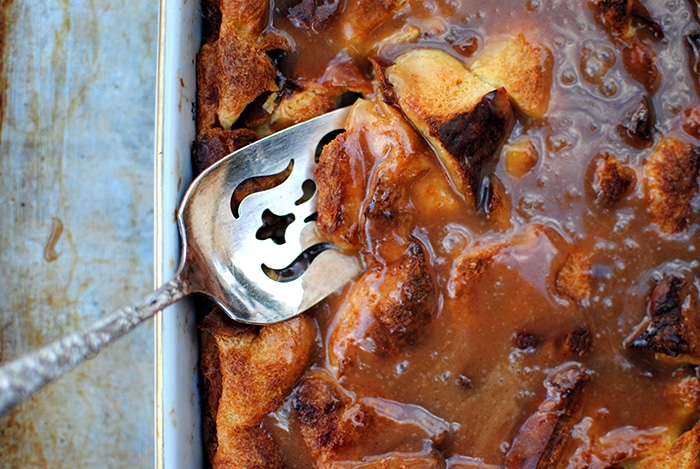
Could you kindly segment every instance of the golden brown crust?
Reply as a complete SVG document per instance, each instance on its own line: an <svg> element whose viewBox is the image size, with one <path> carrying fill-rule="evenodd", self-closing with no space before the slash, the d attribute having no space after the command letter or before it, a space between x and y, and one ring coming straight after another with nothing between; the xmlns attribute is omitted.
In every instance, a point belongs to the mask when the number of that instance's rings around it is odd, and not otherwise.
<svg viewBox="0 0 700 469"><path fill-rule="evenodd" d="M269 20L268 3L254 0L235 1L224 0L205 2L204 12L209 20L206 33L206 42L198 54L197 63L198 86L197 91L197 127L199 132L218 127L229 129L236 123L244 109L259 96L278 90L276 81L277 71L267 55L267 50L288 48L287 40L272 33L264 32Z"/></svg>
<svg viewBox="0 0 700 469"><path fill-rule="evenodd" d="M275 91L279 88L275 81L277 71L264 51L252 42L233 27L223 23L220 32L219 38L215 45L216 51L216 71L219 101L217 111L217 115L219 122L224 129L230 128L238 119L246 106L259 96L266 92Z"/></svg>
<svg viewBox="0 0 700 469"><path fill-rule="evenodd" d="M496 255L507 246L504 244L481 246L469 250L457 258L454 262L449 282L449 287L450 296L457 297L467 294L473 290L478 284L479 279L483 274L492 264Z"/></svg>
<svg viewBox="0 0 700 469"><path fill-rule="evenodd" d="M225 130L218 128L213 128L204 131L198 136L193 145L192 150L192 157L196 170L201 172L229 154L257 140L258 138L257 134L251 130L244 128L229 130Z"/></svg>
<svg viewBox="0 0 700 469"><path fill-rule="evenodd" d="M268 23L268 12L270 3L266 1L252 0L219 0L219 6L221 13L222 21L221 19L222 26L232 27L239 31L242 35L251 39L254 41L258 41Z"/></svg>
<svg viewBox="0 0 700 469"><path fill-rule="evenodd" d="M269 467L264 465L256 466L256 461L275 461L276 448L267 435L258 428L266 414L276 410L306 369L315 340L315 328L309 319L301 317L263 328L235 323L216 307L201 323L202 337L201 367L204 379L207 416L205 420L205 437L210 456L216 468L218 463L223 467ZM248 461L252 466L236 465ZM259 453L247 453L254 450Z"/></svg>
<svg viewBox="0 0 700 469"><path fill-rule="evenodd" d="M688 226L690 216L692 212L691 202L698 190L698 172L700 168L700 150L691 144L685 143L673 137L668 137L657 144L644 164L644 181L648 197L649 211L653 222L657 224L662 232L670 234L681 232Z"/></svg>
<svg viewBox="0 0 700 469"><path fill-rule="evenodd" d="M341 135L325 146L315 171L315 179L318 183L319 189L317 195L318 217L318 227L320 232L335 244L346 249L360 249L358 224L360 209L360 204L363 199L366 180L366 174L363 167L357 163L344 144L347 136Z"/></svg>
<svg viewBox="0 0 700 469"><path fill-rule="evenodd" d="M197 130L199 134L218 125L217 111L219 99L216 58L216 44L204 44L200 50L197 57L197 106L196 120Z"/></svg>
<svg viewBox="0 0 700 469"><path fill-rule="evenodd" d="M426 442L430 440L438 444L447 432L446 428L436 429L430 421L436 417L424 413L425 423L406 417L406 413L413 411L396 402L380 399L354 401L350 394L346 394L332 378L325 374L313 373L305 378L296 390L294 405L304 443L311 453L316 468L327 469L374 468L443 468L442 457ZM367 446L367 440L381 434L383 438Z"/></svg>
<svg viewBox="0 0 700 469"><path fill-rule="evenodd" d="M344 24L343 33L347 40L351 40L364 37L369 34L383 22L390 19L407 4L407 0L360 0L358 1L348 2L344 13L343 20Z"/></svg>
<svg viewBox="0 0 700 469"><path fill-rule="evenodd" d="M555 284L556 290L559 294L577 302L581 302L589 298L591 289L591 262L586 254L579 252L574 252L568 255L562 266L556 274Z"/></svg>
<svg viewBox="0 0 700 469"><path fill-rule="evenodd" d="M700 424L697 424L695 427L681 435L673 444L668 451L647 458L639 462L635 469L696 469L700 468Z"/></svg>
<svg viewBox="0 0 700 469"><path fill-rule="evenodd" d="M386 81L391 85L390 99L394 96L402 111L431 144L436 151L451 178L461 192L478 204L478 193L482 177L492 172L496 162L497 153L511 129L514 121L506 90L486 84L464 66L460 61L443 51L432 49L414 49L402 55L385 72Z"/></svg>
<svg viewBox="0 0 700 469"><path fill-rule="evenodd" d="M578 364L571 364L554 372L546 379L544 384L547 390L546 397L535 412L523 423L515 437L511 447L506 456L505 465L506 469L526 468L539 469L556 467L566 441L569 437L574 413L578 407L583 386L589 377L585 368Z"/></svg>
<svg viewBox="0 0 700 469"><path fill-rule="evenodd" d="M270 125L275 130L279 130L310 119L335 109L335 97L324 87L311 84L305 88L295 92L284 95L270 116Z"/></svg>
<svg viewBox="0 0 700 469"><path fill-rule="evenodd" d="M435 314L438 300L437 287L430 268L424 248L414 240L410 244L401 260L385 269L378 268L366 271L353 285L349 293L347 302L338 314L338 323L331 336L329 347L332 353L331 360L337 362L341 367L352 366L355 354L363 348L380 357L392 356L415 345L426 331Z"/></svg>
<svg viewBox="0 0 700 469"><path fill-rule="evenodd" d="M596 156L592 163L594 173L592 187L596 204L602 207L607 208L612 207L621 199L633 188L636 181L636 173L630 168L621 164L615 156L606 152Z"/></svg>
<svg viewBox="0 0 700 469"><path fill-rule="evenodd" d="M493 39L477 57L470 68L480 79L496 87L504 87L517 109L529 117L538 118L543 118L548 109L552 79L553 59L551 52L541 44L527 40L524 35L520 34L515 39Z"/></svg>
<svg viewBox="0 0 700 469"><path fill-rule="evenodd" d="M346 435L342 423L344 410L349 403L348 397L344 395L330 379L318 376L305 379L298 387L295 395L294 406L297 413L303 438L314 458L325 462L340 446L351 443L350 435Z"/></svg>
<svg viewBox="0 0 700 469"><path fill-rule="evenodd" d="M665 275L654 287L649 296L647 306L647 316L626 341L629 347L637 349L646 350L673 358L677 357L694 362L700 361L700 303L697 290L693 284L685 279L674 275Z"/></svg>
<svg viewBox="0 0 700 469"><path fill-rule="evenodd" d="M375 123L379 118L372 110L374 105L368 101L360 100L354 106L349 117L345 132L325 146L320 156L314 175L318 185L318 228L321 233L340 247L359 249L360 245L359 219L371 168L374 154L368 151L365 156L360 141L365 139L365 133L373 132Z"/></svg>
<svg viewBox="0 0 700 469"><path fill-rule="evenodd" d="M282 459L276 444L272 438L260 427L254 427L243 429L236 429L232 432L224 426L220 431L218 450L212 460L212 469L280 469L284 467Z"/></svg>

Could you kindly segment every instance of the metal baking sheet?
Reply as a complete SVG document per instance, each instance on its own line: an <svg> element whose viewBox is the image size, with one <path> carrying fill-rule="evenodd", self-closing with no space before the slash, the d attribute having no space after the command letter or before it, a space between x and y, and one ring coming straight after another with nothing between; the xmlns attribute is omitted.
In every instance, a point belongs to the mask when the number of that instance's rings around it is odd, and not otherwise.
<svg viewBox="0 0 700 469"><path fill-rule="evenodd" d="M111 0L81 0L50 2L35 0L10 0L2 3L3 43L0 153L0 273L0 362L9 360L82 326L110 310L140 298L153 288L153 147L158 3L142 0L125 4ZM0 467L42 468L81 467L153 467L155 461L154 334L151 321L0 419Z"/></svg>

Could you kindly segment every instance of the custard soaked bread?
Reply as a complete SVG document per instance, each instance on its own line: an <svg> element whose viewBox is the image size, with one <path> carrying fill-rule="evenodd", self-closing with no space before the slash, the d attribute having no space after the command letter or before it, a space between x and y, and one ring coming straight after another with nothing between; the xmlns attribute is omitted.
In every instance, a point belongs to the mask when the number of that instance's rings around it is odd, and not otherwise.
<svg viewBox="0 0 700 469"><path fill-rule="evenodd" d="M197 138L192 158L198 171L257 138L341 106L352 106L345 130L320 149L316 168L317 218L314 235L357 257L365 270L354 282L299 318L264 328L237 324L206 302L199 304L206 450L210 464L217 468L700 468L700 234L699 155L700 25L695 3L633 0L455 2L406 0L316 1L204 0L203 46L198 59Z"/></svg>

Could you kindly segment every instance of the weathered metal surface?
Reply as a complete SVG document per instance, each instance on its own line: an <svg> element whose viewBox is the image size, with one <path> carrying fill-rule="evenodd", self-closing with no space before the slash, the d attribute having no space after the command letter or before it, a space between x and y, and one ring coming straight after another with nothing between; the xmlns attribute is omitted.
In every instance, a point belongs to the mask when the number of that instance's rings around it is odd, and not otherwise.
<svg viewBox="0 0 700 469"><path fill-rule="evenodd" d="M126 4L112 0L3 1L3 65L1 69L0 204L0 362L5 362L96 319L104 312L128 304L152 290L153 145L158 3L144 0ZM152 323L147 324L0 419L0 467L151 467L154 462L154 372Z"/></svg>

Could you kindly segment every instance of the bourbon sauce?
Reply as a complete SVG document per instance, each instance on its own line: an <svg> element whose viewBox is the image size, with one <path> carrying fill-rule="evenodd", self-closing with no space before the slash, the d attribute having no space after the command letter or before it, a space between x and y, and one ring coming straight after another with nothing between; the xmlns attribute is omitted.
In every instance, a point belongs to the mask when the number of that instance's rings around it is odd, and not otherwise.
<svg viewBox="0 0 700 469"><path fill-rule="evenodd" d="M691 36L698 28L694 1L644 2L657 28L640 19L634 23L636 36L653 52L657 75L650 78L633 65L645 58L607 30L590 2L575 0L503 0L499 1L409 0L391 19L356 37L341 20L344 3L339 1L337 14L321 24L301 28L289 14L292 2L277 1L270 26L293 42L295 50L284 58L290 79L322 80L330 63L344 63L366 72L367 80L373 80L368 56L390 63L399 52L390 39L408 31L419 32L399 49L422 47L441 48L469 65L492 38L522 33L552 51L553 61L549 107L543 119L528 119L520 115L499 156L494 174L507 194L511 216L506 226L496 227L457 194L452 194L458 209L432 210L419 185L409 190L409 207L416 210L412 235L424 245L439 292L437 313L416 342L391 355L374 354L371 343L336 349L351 356L354 366L340 370L332 337L350 287L311 312L319 325L318 348L310 372L334 376L342 390L356 402L363 401L398 425L349 450L340 459L355 460L392 451L419 452L430 438L444 459L457 467L460 460L502 465L521 427L546 398L546 378L573 361L586 370L587 380L578 400L562 458L563 466L577 467L593 457L584 450L597 444L598 453L627 452L649 440L674 439L699 421L697 397L682 386L697 382L699 357L674 357L630 347L630 337L647 316L652 289L667 275L684 279L691 289L689 300L697 308L700 268L700 196L694 194L686 227L674 233L664 233L650 216L644 164L659 141L670 136L696 146L699 136L692 116L699 109L696 55ZM265 428L277 442L289 467L308 466L291 395L287 403L265 421ZM597 166L608 153L628 169L626 185L610 204L597 200ZM458 291L453 281L456 258L466 252L488 246L500 246L476 279ZM580 294L557 287L557 279L568 260L583 257L589 288ZM625 123L635 111L653 113L649 136L642 142L627 137ZM443 172L436 158L431 172ZM639 111L639 100L646 100L646 110Z"/></svg>

